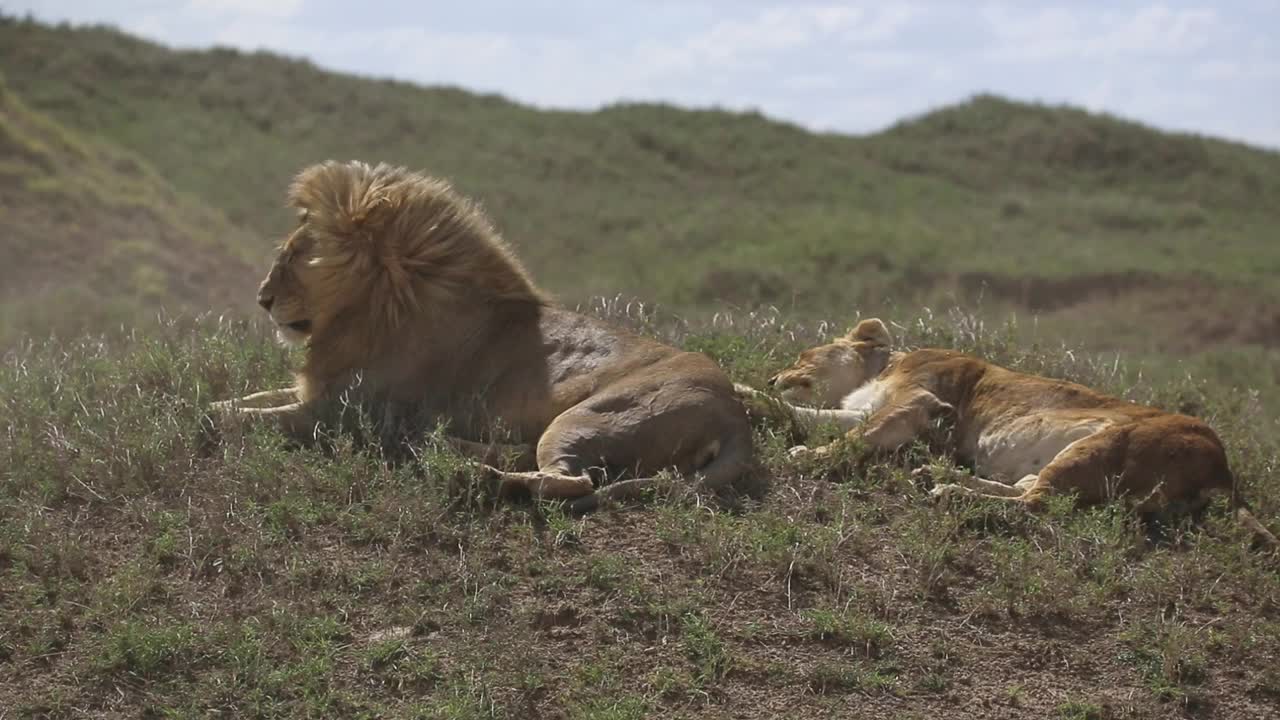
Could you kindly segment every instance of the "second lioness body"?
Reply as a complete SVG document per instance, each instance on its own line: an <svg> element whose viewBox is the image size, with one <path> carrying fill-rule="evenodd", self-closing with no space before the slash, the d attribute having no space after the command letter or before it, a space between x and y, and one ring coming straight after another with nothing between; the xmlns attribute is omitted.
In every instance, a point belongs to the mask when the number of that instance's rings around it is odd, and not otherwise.
<svg viewBox="0 0 1280 720"><path fill-rule="evenodd" d="M957 459L973 467L975 475L960 474L932 489L935 496L980 495L1036 507L1049 493L1073 493L1085 503L1125 496L1144 509L1158 509L1174 502L1193 509L1203 506L1214 492L1227 492L1243 520L1269 544L1276 540L1244 508L1220 437L1202 420L1119 399L1075 383L1012 371L966 353L942 349L893 352L888 328L879 319L862 320L847 336L802 352L796 362L770 380L796 418L811 426L831 422L846 430L848 437L879 449L895 449L921 435L935 419L946 415L953 423ZM813 449L796 448L794 455L830 453L835 444Z"/></svg>

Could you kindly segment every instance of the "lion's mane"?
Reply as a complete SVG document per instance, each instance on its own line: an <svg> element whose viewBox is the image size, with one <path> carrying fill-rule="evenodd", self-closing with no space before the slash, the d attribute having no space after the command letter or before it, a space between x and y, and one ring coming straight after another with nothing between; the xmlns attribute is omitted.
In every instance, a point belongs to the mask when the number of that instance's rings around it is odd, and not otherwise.
<svg viewBox="0 0 1280 720"><path fill-rule="evenodd" d="M477 204L455 193L448 182L399 167L329 161L299 172L288 192L289 203L301 212L312 244L305 292L311 308L328 308L333 319L309 338L305 361L298 375L304 401L330 390L334 384L347 381L351 372L389 370L383 360L393 353L407 364L424 353L437 352L481 334L483 329L467 325L494 316L477 310L512 303L545 304L547 300Z"/></svg>

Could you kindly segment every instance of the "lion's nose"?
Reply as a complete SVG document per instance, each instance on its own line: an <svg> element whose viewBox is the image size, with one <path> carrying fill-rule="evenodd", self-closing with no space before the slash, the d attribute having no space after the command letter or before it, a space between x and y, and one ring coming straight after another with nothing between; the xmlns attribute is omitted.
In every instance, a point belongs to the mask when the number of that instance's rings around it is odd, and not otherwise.
<svg viewBox="0 0 1280 720"><path fill-rule="evenodd" d="M269 312L273 304L274 300L272 296L259 293L258 298L258 303L263 309Z"/></svg>
<svg viewBox="0 0 1280 720"><path fill-rule="evenodd" d="M773 375L767 382L770 387L776 387L780 376L778 375Z"/></svg>

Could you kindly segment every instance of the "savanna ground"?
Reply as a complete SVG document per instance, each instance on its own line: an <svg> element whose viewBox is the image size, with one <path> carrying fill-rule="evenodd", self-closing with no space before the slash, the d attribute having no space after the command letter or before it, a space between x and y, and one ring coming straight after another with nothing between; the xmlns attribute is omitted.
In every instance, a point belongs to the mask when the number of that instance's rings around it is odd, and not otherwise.
<svg viewBox="0 0 1280 720"><path fill-rule="evenodd" d="M675 490L646 504L572 519L556 503L496 502L466 490L467 465L425 437L414 444L415 456L393 464L343 432L324 449L293 447L264 427L234 426L215 437L200 422L209 401L287 382L290 358L261 327L207 318L154 323L127 335L28 344L3 356L0 389L0 717L411 717L434 718L848 717L1261 718L1280 710L1280 577L1275 557L1254 553L1219 505L1200 528L1176 519L1144 524L1117 506L1072 512L1063 501L1039 516L980 502L944 509L933 507L908 470L938 459L924 446L843 470L788 460L789 428L761 422L757 439L768 491L725 508ZM906 320L894 330L907 344L962 347L1016 368L1081 380L1128 397L1198 414L1217 427L1259 516L1275 528L1280 509L1278 424L1253 393L1180 380L1153 382L1110 358L1022 344L1017 328L987 328L967 315ZM604 300L590 311L717 357L737 380L757 385L801 347L845 327L787 324L771 313L689 324Z"/></svg>

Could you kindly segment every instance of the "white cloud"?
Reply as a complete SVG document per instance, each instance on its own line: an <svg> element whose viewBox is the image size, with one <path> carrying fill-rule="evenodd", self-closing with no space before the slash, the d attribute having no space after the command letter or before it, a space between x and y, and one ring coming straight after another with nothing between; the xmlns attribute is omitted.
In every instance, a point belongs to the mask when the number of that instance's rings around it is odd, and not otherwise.
<svg viewBox="0 0 1280 720"><path fill-rule="evenodd" d="M783 83L787 88L803 92L818 90L831 90L840 87L842 83L841 79L836 75L827 73L801 73L784 78Z"/></svg>
<svg viewBox="0 0 1280 720"><path fill-rule="evenodd" d="M227 17L243 16L282 19L298 16L305 0L188 0L187 8L197 14L208 16Z"/></svg>
<svg viewBox="0 0 1280 720"><path fill-rule="evenodd" d="M865 18L865 22L856 23L847 28L845 37L860 42L880 42L892 40L910 23L923 15L924 11L920 6L910 4L897 3L890 5L877 5L878 10Z"/></svg>
<svg viewBox="0 0 1280 720"><path fill-rule="evenodd" d="M1102 35L1094 39L1086 51L1106 55L1144 53L1160 55L1185 54L1205 47L1220 28L1218 13L1212 8L1186 8L1174 10L1162 5L1142 7L1133 15L1106 14L1103 23L1105 29Z"/></svg>
<svg viewBox="0 0 1280 720"><path fill-rule="evenodd" d="M813 48L878 43L889 41L918 14L916 8L908 5L822 6L800 4L767 6L744 18L731 18L722 20L682 41L651 49L665 66L695 68L701 65L758 65L763 57Z"/></svg>
<svg viewBox="0 0 1280 720"><path fill-rule="evenodd" d="M718 22L708 30L695 36L684 44L684 49L693 56L695 62L724 64L765 53L776 52L801 47L854 21L862 13L855 9L844 10L800 6L796 7L769 7L744 20L734 19Z"/></svg>
<svg viewBox="0 0 1280 720"><path fill-rule="evenodd" d="M1183 55L1205 47L1221 28L1217 11L1211 8L1190 8L1172 9L1163 5L1146 6L1127 11L1108 10L1100 12L1086 7L1055 7L1029 11L1019 5L986 5L979 14L997 41L987 54L990 58L1002 61L1043 61L1067 58L1103 59L1136 55Z"/></svg>

